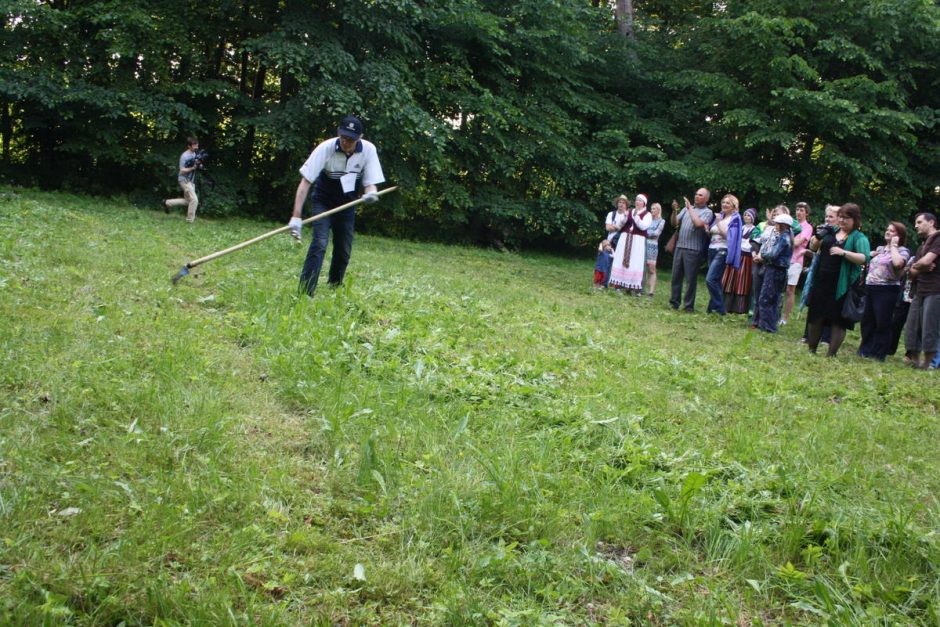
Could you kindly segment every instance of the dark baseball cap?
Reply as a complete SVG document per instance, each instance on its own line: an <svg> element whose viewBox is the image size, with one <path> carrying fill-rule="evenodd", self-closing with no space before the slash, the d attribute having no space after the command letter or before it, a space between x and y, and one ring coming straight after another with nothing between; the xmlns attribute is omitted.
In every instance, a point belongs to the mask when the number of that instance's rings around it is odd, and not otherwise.
<svg viewBox="0 0 940 627"><path fill-rule="evenodd" d="M362 122L356 116L346 116L341 122L338 128L338 134L349 139L359 139L363 133L363 129Z"/></svg>

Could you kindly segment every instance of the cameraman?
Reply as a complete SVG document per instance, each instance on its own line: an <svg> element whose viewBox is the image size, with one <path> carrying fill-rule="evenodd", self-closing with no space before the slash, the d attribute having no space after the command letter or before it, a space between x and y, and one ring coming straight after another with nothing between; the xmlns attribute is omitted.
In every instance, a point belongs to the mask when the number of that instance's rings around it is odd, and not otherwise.
<svg viewBox="0 0 940 627"><path fill-rule="evenodd" d="M169 213L169 207L187 206L187 213L186 222L194 223L198 202L195 185L195 171L201 168L202 162L197 154L199 150L199 142L197 138L190 136L187 140L187 150L180 155L178 181L183 193L183 198L170 199L162 201L164 212Z"/></svg>

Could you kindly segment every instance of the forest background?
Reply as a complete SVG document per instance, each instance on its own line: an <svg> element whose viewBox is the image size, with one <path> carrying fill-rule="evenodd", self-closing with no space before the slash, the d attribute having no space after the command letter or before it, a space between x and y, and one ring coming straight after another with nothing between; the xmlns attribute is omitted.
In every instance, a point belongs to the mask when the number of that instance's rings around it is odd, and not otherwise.
<svg viewBox="0 0 940 627"><path fill-rule="evenodd" d="M202 215L245 215L286 220L301 164L317 142L333 134L338 120L349 112L363 117L367 137L378 145L388 181L401 186L401 193L382 201L383 216L361 225L374 234L558 250L591 245L614 194L642 192L665 204L706 185L717 194L735 193L746 207L807 200L814 206L850 200L861 203L869 232L890 219L909 220L916 211L940 209L940 71L940 7L932 0L676 0L362 1L236 0L6 0L0 49L0 177L10 183L91 194L124 195L145 206L176 191L176 165L187 135L196 134L211 155L212 187L202 186Z"/></svg>

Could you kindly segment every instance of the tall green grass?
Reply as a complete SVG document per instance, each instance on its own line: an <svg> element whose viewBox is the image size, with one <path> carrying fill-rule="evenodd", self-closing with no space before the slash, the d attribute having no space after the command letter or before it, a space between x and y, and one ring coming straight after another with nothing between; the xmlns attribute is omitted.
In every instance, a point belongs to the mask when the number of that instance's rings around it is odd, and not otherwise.
<svg viewBox="0 0 940 627"><path fill-rule="evenodd" d="M592 259L581 261L404 242L357 235L350 272L342 288L321 287L314 299L296 295L296 280L306 249L284 236L206 264L173 288L168 280L185 262L273 228L245 221L184 220L113 201L7 189L0 196L0 622L66 624L413 624L937 624L940 620L937 385L934 374L856 359L852 334L836 360L809 355L799 343L801 320L772 337L746 330L742 319L673 313L664 302L667 275L654 302L590 289ZM362 224L380 218L381 203L359 217Z"/></svg>

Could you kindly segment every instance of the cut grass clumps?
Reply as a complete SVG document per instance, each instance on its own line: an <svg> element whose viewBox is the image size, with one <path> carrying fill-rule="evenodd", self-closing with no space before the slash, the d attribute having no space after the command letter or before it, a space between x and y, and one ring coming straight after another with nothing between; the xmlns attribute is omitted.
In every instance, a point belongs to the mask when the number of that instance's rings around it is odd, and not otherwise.
<svg viewBox="0 0 940 627"><path fill-rule="evenodd" d="M186 225L179 216L133 209L122 202L12 189L0 196L0 394L0 622L12 624L232 624L480 624L937 624L940 620L938 526L937 390L934 374L903 369L896 357L881 365L854 358L855 333L835 360L811 356L799 342L799 319L773 337L748 331L742 318L673 313L661 299L636 299L590 289L591 259L574 260L386 240L358 234L347 281L337 290L321 285L314 299L296 294L297 276L307 248L280 237L206 264L173 287L168 280L183 263L264 232L273 225L237 220ZM69 232L50 243L45 226L52 214Z"/></svg>

